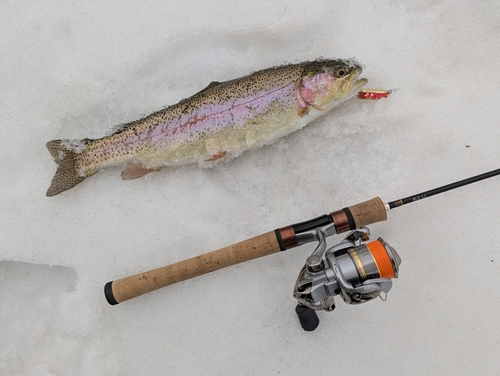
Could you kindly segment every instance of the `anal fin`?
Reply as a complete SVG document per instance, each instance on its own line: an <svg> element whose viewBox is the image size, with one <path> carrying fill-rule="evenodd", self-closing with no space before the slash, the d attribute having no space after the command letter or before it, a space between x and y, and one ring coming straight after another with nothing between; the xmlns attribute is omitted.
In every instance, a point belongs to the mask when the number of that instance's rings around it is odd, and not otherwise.
<svg viewBox="0 0 500 376"><path fill-rule="evenodd" d="M124 168L126 169L122 171L121 176L123 180L133 180L141 177L151 172L158 171L162 168L161 167L155 168L144 168L142 164L132 164Z"/></svg>

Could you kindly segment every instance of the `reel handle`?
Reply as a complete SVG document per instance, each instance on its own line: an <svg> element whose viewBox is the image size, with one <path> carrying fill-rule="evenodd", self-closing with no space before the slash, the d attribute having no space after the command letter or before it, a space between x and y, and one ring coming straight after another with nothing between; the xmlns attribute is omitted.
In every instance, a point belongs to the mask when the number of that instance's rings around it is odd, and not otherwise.
<svg viewBox="0 0 500 376"><path fill-rule="evenodd" d="M156 269L113 281L107 283L104 288L105 296L109 304L114 305L135 297L148 293L163 287L233 265L278 252L281 250L274 230L229 246L198 256L169 265Z"/></svg>

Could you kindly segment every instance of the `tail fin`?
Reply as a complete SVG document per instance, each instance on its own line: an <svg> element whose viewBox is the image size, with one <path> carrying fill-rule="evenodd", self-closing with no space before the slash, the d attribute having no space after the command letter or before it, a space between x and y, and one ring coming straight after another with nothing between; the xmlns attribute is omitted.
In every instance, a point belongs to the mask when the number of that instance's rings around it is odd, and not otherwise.
<svg viewBox="0 0 500 376"><path fill-rule="evenodd" d="M50 186L46 194L47 197L51 197L71 188L83 181L88 176L80 176L75 165L75 156L78 154L73 151L69 150L62 144L62 140L53 140L45 144L58 166L56 173L53 178Z"/></svg>

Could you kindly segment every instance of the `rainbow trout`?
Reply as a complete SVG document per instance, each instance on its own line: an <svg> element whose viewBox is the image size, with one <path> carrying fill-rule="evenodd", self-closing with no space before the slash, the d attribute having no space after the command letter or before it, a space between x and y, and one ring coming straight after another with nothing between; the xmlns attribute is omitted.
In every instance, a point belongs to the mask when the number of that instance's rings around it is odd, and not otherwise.
<svg viewBox="0 0 500 376"><path fill-rule="evenodd" d="M268 144L299 129L358 92L367 83L366 79L358 79L362 68L351 60L318 60L275 67L255 72L247 76L224 82L212 82L206 88L187 99L133 122L119 126L113 134L99 139L67 140L52 140L46 145L58 167L46 195L50 197L69 189L106 167L122 164L128 165L122 173L123 180L135 179L164 166L171 166L197 162L201 165L211 165L214 161L236 157L244 151Z"/></svg>

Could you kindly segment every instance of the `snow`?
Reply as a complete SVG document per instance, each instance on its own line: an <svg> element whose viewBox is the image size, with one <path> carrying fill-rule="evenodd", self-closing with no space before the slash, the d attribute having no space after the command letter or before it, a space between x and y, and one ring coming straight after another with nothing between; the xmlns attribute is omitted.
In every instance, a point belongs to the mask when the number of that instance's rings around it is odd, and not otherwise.
<svg viewBox="0 0 500 376"><path fill-rule="evenodd" d="M195 256L277 228L323 214L378 196L387 202L499 167L500 7L497 2L414 1L410 3L350 1L266 1L118 2L48 0L44 2L3 2L0 6L1 31L0 98L2 136L0 146L0 373L5 375L276 374L498 374L500 283L500 258L495 234L498 224L500 178L494 178L390 211L388 221L371 226L373 237L382 236L403 258L399 276L385 303L379 300L356 306L345 306L338 297L334 313L320 313L320 326L312 333L303 332L295 318L292 290L297 274L314 246L308 245L189 280L111 307L104 299L103 287L106 282ZM380 102L352 99L301 130L277 142L206 170L193 165L161 170L134 181L121 181L119 168L103 171L76 187L53 198L44 197L56 167L44 144L51 139L100 138L114 126L134 120L199 91L212 81L227 80L278 64L314 59L318 57L355 58L363 64L370 89L400 89Z"/></svg>

